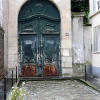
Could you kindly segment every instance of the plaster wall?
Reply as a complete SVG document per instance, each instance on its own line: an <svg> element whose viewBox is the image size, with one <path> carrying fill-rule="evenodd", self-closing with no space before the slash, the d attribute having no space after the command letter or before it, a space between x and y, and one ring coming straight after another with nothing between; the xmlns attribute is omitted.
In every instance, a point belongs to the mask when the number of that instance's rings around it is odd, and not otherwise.
<svg viewBox="0 0 100 100"><path fill-rule="evenodd" d="M100 19L99 21L100 16L100 12L94 15L95 16L90 17L91 19L92 24L92 28L96 27L96 26L100 25Z"/></svg>
<svg viewBox="0 0 100 100"><path fill-rule="evenodd" d="M93 52L92 55L92 75L96 77L99 77L100 79L100 60L99 62L100 56L100 52ZM92 45L93 43L93 28L99 25L100 25L100 12L97 13L90 17L91 18L92 26ZM92 47L93 48L94 48L93 44Z"/></svg>
<svg viewBox="0 0 100 100"><path fill-rule="evenodd" d="M100 78L100 53L96 53L98 54L93 54L93 61L92 70L92 74L95 78L96 77Z"/></svg>
<svg viewBox="0 0 100 100"><path fill-rule="evenodd" d="M54 3L58 9L60 13L61 19L61 57L62 69L61 67L62 71L62 74L70 73L68 74L72 75L72 49L71 44L72 46L71 33L71 6L70 8L71 4L70 5L71 1L69 0L49 0ZM7 53L8 61L7 63L8 67L8 77L12 76L11 75L11 70L14 70L15 72L15 67L18 66L18 27L17 29L18 25L18 15L20 10L23 4L27 2L27 0L8 0L9 2L9 7L8 24L8 38L7 42L8 48L8 55ZM65 34L68 33L68 35Z"/></svg>

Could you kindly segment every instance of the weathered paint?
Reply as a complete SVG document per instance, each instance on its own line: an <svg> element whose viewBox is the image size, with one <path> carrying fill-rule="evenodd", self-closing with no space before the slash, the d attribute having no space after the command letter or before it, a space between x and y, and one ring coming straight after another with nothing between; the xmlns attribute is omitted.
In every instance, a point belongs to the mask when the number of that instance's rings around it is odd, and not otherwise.
<svg viewBox="0 0 100 100"><path fill-rule="evenodd" d="M21 76L23 77L27 76L25 77L30 76L36 76L36 66L32 64L26 64L22 66L22 71Z"/></svg>

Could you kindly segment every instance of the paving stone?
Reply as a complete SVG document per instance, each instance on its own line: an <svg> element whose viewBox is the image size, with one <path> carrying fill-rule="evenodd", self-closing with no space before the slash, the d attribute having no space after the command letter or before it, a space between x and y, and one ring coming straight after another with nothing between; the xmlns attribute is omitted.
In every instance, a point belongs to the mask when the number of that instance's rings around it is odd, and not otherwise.
<svg viewBox="0 0 100 100"><path fill-rule="evenodd" d="M100 100L100 94L96 91L89 87L75 80L72 81L68 80L66 81L31 81L25 82L25 86L24 86L27 92L28 97L27 95L23 100Z"/></svg>

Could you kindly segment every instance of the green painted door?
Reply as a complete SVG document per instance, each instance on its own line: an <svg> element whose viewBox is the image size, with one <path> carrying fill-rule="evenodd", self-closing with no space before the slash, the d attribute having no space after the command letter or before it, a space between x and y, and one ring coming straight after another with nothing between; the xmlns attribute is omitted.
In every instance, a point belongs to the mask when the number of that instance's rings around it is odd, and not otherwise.
<svg viewBox="0 0 100 100"><path fill-rule="evenodd" d="M19 38L19 62L22 76L56 76L61 75L60 54L60 17L59 13L57 9L52 3L47 0L42 0L44 1L39 0L33 1L30 0L23 6L19 14L18 22ZM33 69L33 73L32 71ZM31 71L31 75L30 73Z"/></svg>

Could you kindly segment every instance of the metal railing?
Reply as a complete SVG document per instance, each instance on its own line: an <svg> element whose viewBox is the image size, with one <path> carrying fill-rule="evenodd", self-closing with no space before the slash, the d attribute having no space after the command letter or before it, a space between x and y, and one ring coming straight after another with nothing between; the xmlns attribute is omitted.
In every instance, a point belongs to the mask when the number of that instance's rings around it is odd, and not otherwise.
<svg viewBox="0 0 100 100"><path fill-rule="evenodd" d="M7 82L7 78L5 76L4 79L4 100L6 100L7 96L7 90L6 86ZM12 88L14 84L14 76L13 78L14 74L12 69L12 77L11 81L12 79L11 84ZM18 79L17 78L17 73L18 75L17 70L17 66L16 69L16 84Z"/></svg>

